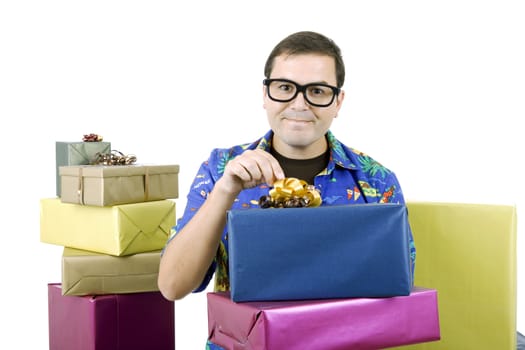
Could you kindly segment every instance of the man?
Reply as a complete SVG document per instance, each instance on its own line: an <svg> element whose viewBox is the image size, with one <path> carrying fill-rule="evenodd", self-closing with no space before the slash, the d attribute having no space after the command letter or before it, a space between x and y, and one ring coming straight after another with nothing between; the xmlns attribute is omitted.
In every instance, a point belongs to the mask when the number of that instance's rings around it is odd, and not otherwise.
<svg viewBox="0 0 525 350"><path fill-rule="evenodd" d="M226 214L229 209L259 207L259 198L267 194L274 181L288 177L296 177L314 185L320 191L323 205L389 202L404 203L401 188L394 173L366 155L344 145L329 131L332 121L336 118L346 95L341 88L344 82L345 70L339 47L329 38L314 32L298 32L282 40L273 50L267 59L263 84L263 101L271 130L258 141L225 149L214 149L208 160L201 165L188 196L187 206L163 252L160 264L158 286L163 295L170 300L180 299L190 293L204 290L215 272L215 291L229 290L228 265L228 248L226 226ZM415 260L415 248L411 237L412 272Z"/></svg>

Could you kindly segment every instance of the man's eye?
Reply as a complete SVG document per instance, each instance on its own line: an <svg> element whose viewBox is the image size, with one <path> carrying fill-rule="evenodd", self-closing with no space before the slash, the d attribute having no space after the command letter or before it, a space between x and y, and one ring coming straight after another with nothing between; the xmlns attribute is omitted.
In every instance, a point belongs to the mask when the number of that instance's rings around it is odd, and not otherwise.
<svg viewBox="0 0 525 350"><path fill-rule="evenodd" d="M313 95L323 95L325 92L323 88L317 87L313 87L310 89L310 93Z"/></svg>
<svg viewBox="0 0 525 350"><path fill-rule="evenodd" d="M291 85L287 84L281 84L279 87L280 90L285 91L290 91L294 88Z"/></svg>

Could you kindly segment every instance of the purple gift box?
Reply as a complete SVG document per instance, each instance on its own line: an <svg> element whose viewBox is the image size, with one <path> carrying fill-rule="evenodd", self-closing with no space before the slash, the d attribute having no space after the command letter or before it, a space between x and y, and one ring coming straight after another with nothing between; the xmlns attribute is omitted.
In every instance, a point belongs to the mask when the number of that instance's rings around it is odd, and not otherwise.
<svg viewBox="0 0 525 350"><path fill-rule="evenodd" d="M165 350L173 350L175 346L175 336L174 303L165 299L159 292L153 292L91 296L62 296L61 283L49 283L48 288L49 326L49 350L56 350L74 349L79 350L142 350L146 349Z"/></svg>
<svg viewBox="0 0 525 350"><path fill-rule="evenodd" d="M246 302L237 303L232 301L228 292L214 293L207 293L208 307L208 340L229 350L304 349L315 349L332 350L351 349L356 350L377 349L440 340L440 332L437 297L437 290L415 286L410 295L385 298L358 298L291 301Z"/></svg>

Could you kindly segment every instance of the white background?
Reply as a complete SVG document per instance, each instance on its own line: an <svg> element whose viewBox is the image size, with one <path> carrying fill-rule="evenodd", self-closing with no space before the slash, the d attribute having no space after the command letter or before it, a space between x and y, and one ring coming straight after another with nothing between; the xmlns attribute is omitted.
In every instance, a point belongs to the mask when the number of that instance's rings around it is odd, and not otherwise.
<svg viewBox="0 0 525 350"><path fill-rule="evenodd" d="M340 45L347 65L346 101L331 130L345 143L366 152L397 173L407 200L415 200L517 205L519 218L523 217L525 202L523 166L523 123L525 115L525 2L519 1L305 1L267 1L263 3L239 1L55 1L7 0L0 2L0 148L2 196L0 254L2 293L0 349L47 349L47 283L60 281L61 247L39 242L39 199L55 195L55 141L79 141L85 133L100 133L116 150L136 154L141 163L180 164L180 193L177 214L182 214L189 185L199 165L213 148L253 141L268 130L261 97L264 61L272 48L282 37L299 30L316 30L330 36ZM207 328L205 292L176 302L176 337L178 350L203 349ZM523 264L524 227L518 227L518 331L525 332Z"/></svg>

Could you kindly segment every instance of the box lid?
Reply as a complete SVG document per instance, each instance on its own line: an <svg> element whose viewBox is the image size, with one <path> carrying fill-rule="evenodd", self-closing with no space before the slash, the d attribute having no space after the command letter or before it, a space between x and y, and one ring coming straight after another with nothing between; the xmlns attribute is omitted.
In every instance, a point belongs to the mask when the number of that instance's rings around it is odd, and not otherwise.
<svg viewBox="0 0 525 350"><path fill-rule="evenodd" d="M71 176L96 177L105 177L132 176L139 176L147 174L151 175L177 173L179 172L179 165L160 165L138 164L131 165L99 165L59 166L59 175Z"/></svg>

